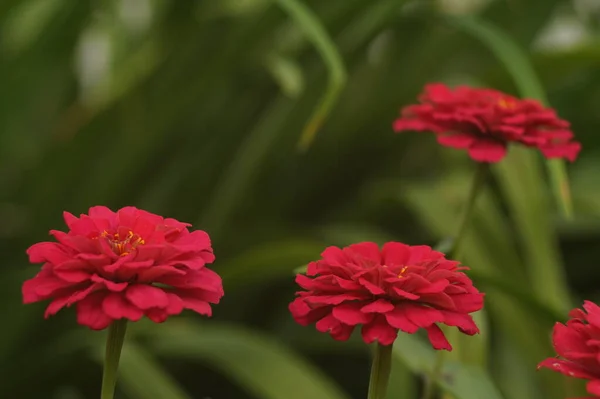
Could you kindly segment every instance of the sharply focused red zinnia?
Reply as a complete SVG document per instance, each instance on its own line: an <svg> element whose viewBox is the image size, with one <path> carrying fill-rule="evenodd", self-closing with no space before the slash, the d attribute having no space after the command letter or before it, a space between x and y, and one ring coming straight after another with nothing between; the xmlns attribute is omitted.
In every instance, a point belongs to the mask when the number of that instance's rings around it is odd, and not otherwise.
<svg viewBox="0 0 600 399"><path fill-rule="evenodd" d="M522 100L492 89L482 89L460 86L453 90L441 83L428 84L419 98L420 103L408 106L402 110L401 117L395 121L393 127L396 132L407 131L429 131L435 133L440 144L449 147L468 150L470 157L476 161L493 163L501 160L506 154L508 144L512 142L539 149L546 158L564 158L574 162L582 146L577 142L572 141L573 137L569 122L559 118L553 109L545 108L537 101L529 99Z"/></svg>
<svg viewBox="0 0 600 399"><path fill-rule="evenodd" d="M122 318L136 321L145 316L156 322L164 322L169 316L181 313L185 308L207 316L211 315L211 303L216 304L223 295L222 281L219 275L204 266L215 259L208 234L199 230L190 232L187 224L131 207L122 208L116 213L103 206L89 208L89 215L82 215L78 218L68 212L64 212L64 218L69 229L67 233L53 230L49 233L59 242L41 242L30 247L27 251L31 263L43 263L42 270L33 278L24 283L22 289L24 303L52 300L45 312L45 318L55 314L64 307L76 304L78 323L97 330L104 329L114 321Z"/></svg>
<svg viewBox="0 0 600 399"><path fill-rule="evenodd" d="M579 398L584 399L600 398L600 307L592 302L584 301L583 309L574 309L569 314L570 319L566 324L556 323L553 330L552 342L559 358L549 358L540 363L538 368L545 367L571 377L588 380L587 391L594 396L589 398Z"/></svg>
<svg viewBox="0 0 600 399"><path fill-rule="evenodd" d="M297 292L298 297L288 306L296 321L303 326L316 322L317 330L330 333L334 339L343 341L348 339L356 326L362 325L362 338L367 343L378 342L383 345L391 345L396 338L399 330L409 333L415 333L421 328L425 329L434 348L452 350L438 323L455 326L468 335L475 335L479 330L469 313L480 310L483 306L483 294L476 289L467 275L460 271L468 268L458 266L459 262L447 260L443 254L425 246L410 246L397 242L386 243L381 250L376 243L364 242L343 248L329 247L322 254L322 259L308 264L307 275L298 274L296 281L304 290Z"/></svg>

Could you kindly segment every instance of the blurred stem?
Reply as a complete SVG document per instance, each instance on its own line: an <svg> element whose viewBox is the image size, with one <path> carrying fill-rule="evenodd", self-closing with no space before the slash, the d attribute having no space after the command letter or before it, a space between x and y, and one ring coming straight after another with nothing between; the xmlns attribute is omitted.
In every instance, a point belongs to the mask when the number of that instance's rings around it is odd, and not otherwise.
<svg viewBox="0 0 600 399"><path fill-rule="evenodd" d="M547 160L547 165L551 182L552 189L559 206L562 216L568 220L572 220L574 214L571 194L569 181L564 160L550 159L552 160Z"/></svg>
<svg viewBox="0 0 600 399"><path fill-rule="evenodd" d="M117 378L117 374L120 357L127 327L127 323L126 319L121 319L113 322L109 327L106 345L104 368L102 382L101 399L113 399Z"/></svg>
<svg viewBox="0 0 600 399"><path fill-rule="evenodd" d="M384 399L386 394L389 377L391 369L391 363L392 345L385 346L378 343L375 348L374 355L372 363L368 394L368 399Z"/></svg>
<svg viewBox="0 0 600 399"><path fill-rule="evenodd" d="M423 399L432 399L434 392L434 384L437 377L441 375L444 361L444 354L441 350L436 353L436 357L434 365L430 375L427 376L425 380L424 388L422 396Z"/></svg>
<svg viewBox="0 0 600 399"><path fill-rule="evenodd" d="M460 246L466 234L472 214L474 212L476 200L484 184L488 174L489 168L489 163L478 163L473 177L467 200L463 208L458 225L457 231L450 249L447 254L449 258L455 259L459 252Z"/></svg>
<svg viewBox="0 0 600 399"><path fill-rule="evenodd" d="M474 174L466 202L463 208L459 221L457 231L450 247L447 251L447 257L450 259L456 259L459 253L460 245L464 238L468 229L469 223L475 208L476 199L485 183L489 170L489 163L478 163ZM444 354L441 350L437 352L435 363L430 375L426 379L422 399L431 399L434 394L434 383L442 372L444 360Z"/></svg>

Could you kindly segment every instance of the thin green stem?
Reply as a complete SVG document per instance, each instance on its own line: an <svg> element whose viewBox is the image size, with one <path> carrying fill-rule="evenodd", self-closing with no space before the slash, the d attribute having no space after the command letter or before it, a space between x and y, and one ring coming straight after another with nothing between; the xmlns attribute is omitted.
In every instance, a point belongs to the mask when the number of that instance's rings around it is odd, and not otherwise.
<svg viewBox="0 0 600 399"><path fill-rule="evenodd" d="M392 345L385 346L378 343L375 348L371 369L368 395L368 399L384 399L387 391L388 382L391 369L391 365Z"/></svg>
<svg viewBox="0 0 600 399"><path fill-rule="evenodd" d="M120 357L127 327L126 318L113 322L109 328L106 346L104 367L101 392L101 399L113 399L117 378L117 374Z"/></svg>
<svg viewBox="0 0 600 399"><path fill-rule="evenodd" d="M471 218L475 208L476 200L486 180L489 169L489 164L485 163L478 163L472 181L468 196L460 218L457 231L450 249L447 254L449 258L456 258L460 248L460 245L464 239Z"/></svg>
<svg viewBox="0 0 600 399"><path fill-rule="evenodd" d="M471 185L466 202L463 209L458 225L457 231L451 243L446 251L448 258L454 259L459 255L460 246L465 236L468 229L470 220L474 211L476 200L487 178L489 167L488 163L478 163ZM434 366L430 373L425 380L425 384L423 392L422 399L432 399L434 394L434 383L442 372L444 360L444 354L441 350L437 352Z"/></svg>

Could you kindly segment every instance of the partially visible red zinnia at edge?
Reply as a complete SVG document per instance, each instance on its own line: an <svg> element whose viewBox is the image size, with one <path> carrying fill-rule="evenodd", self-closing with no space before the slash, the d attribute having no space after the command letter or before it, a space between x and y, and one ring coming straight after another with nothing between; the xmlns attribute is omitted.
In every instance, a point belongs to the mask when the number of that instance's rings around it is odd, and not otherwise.
<svg viewBox="0 0 600 399"><path fill-rule="evenodd" d="M290 304L289 308L295 320L302 325L316 324L317 331L330 333L334 339L343 341L348 339L356 326L362 325L362 338L367 343L377 342L383 345L393 344L399 330L411 334L422 328L427 331L430 342L435 349L453 349L438 324L457 326L464 334L473 335L479 331L470 314L483 308L483 294L476 289L467 275L462 272L467 267L459 267L459 262L447 260L444 255L427 246L411 246L396 242L386 243L381 250L376 243L364 242L343 248L329 247L322 254L322 259L308 264L307 275L298 274L296 281L304 291L297 292L298 297Z"/></svg>
<svg viewBox="0 0 600 399"><path fill-rule="evenodd" d="M572 162L576 159L581 148L580 143L572 141L574 136L567 121L559 118L553 109L543 107L538 101L530 99L519 99L499 91L461 86L452 89L441 83L428 84L419 98L420 103L405 107L393 126L396 132L407 131L429 131L435 133L440 144L449 147L467 150L472 159L479 162L495 163L503 159L510 143L518 143L525 146L538 148L546 158L565 158Z"/></svg>
<svg viewBox="0 0 600 399"><path fill-rule="evenodd" d="M185 308L207 316L211 316L211 305L219 302L224 293L220 276L205 266L215 260L208 233L198 230L189 232L189 224L166 218L132 207L126 207L114 212L103 206L89 208L89 215L82 214L79 218L67 212L63 213L69 232L53 230L49 232L59 242L41 242L30 247L27 251L31 263L43 263L42 270L33 278L24 283L22 289L24 303L52 300L44 313L46 318L53 315L66 306L76 305L78 323L100 331L116 320L125 318L136 322L144 316L156 322L164 322L169 316L181 313Z"/></svg>
<svg viewBox="0 0 600 399"><path fill-rule="evenodd" d="M559 358L548 358L539 364L538 368L548 368L571 377L588 380L587 390L593 397L578 399L587 399L600 398L600 307L592 302L585 301L582 309L574 309L569 314L570 319L566 324L556 323L553 330L552 341Z"/></svg>

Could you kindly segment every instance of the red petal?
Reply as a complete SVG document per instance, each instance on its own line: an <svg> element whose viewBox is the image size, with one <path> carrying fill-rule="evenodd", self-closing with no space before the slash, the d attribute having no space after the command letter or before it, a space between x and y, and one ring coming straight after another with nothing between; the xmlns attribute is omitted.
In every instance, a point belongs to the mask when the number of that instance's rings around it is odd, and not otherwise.
<svg viewBox="0 0 600 399"><path fill-rule="evenodd" d="M209 303L203 300L197 298L191 297L181 297L183 303L183 307L194 311L202 315L212 316L212 311L211 307Z"/></svg>
<svg viewBox="0 0 600 399"><path fill-rule="evenodd" d="M364 324L370 322L374 316L372 314L364 313L361 310L362 304L358 303L347 303L333 307L332 314L336 319L345 324L350 325Z"/></svg>
<svg viewBox="0 0 600 399"><path fill-rule="evenodd" d="M324 317L316 323L316 327L318 331L323 332L328 332L335 339L341 341L347 340L350 336L354 328L353 326L343 325L345 324L341 323L331 315L329 315Z"/></svg>
<svg viewBox="0 0 600 399"><path fill-rule="evenodd" d="M33 245L27 249L26 253L28 254L30 263L36 263L49 262L56 265L71 259L71 257L63 246L54 242L42 242Z"/></svg>
<svg viewBox="0 0 600 399"><path fill-rule="evenodd" d="M450 345L441 329L435 324L426 328L429 340L431 343L434 349L439 350L443 349L450 351L452 350L452 346Z"/></svg>
<svg viewBox="0 0 600 399"><path fill-rule="evenodd" d="M68 296L64 296L53 300L46 309L45 312L44 317L47 318L53 315L54 315L60 310L68 304L70 297Z"/></svg>
<svg viewBox="0 0 600 399"><path fill-rule="evenodd" d="M174 315L179 314L183 311L184 307L184 303L181 297L173 293L167 292L167 295L169 299L169 304L166 309L166 312L170 315Z"/></svg>
<svg viewBox="0 0 600 399"><path fill-rule="evenodd" d="M420 298L420 296L406 291L394 286L391 290L401 298L412 300L416 300Z"/></svg>
<svg viewBox="0 0 600 399"><path fill-rule="evenodd" d="M456 326L464 333L471 335L478 334L479 330L477 326L474 322L472 317L468 314L464 314L448 311L442 311L444 318L443 323L450 326Z"/></svg>
<svg viewBox="0 0 600 399"><path fill-rule="evenodd" d="M488 140L480 140L475 142L470 146L468 151L471 158L476 161L481 162L486 162L493 163L498 162L503 159L507 151L506 144L499 142Z"/></svg>
<svg viewBox="0 0 600 399"><path fill-rule="evenodd" d="M410 255L407 264L415 264L423 260L430 260L432 252L433 252L432 248L426 245L418 245L410 247Z"/></svg>
<svg viewBox="0 0 600 399"><path fill-rule="evenodd" d="M363 278L358 278L358 283L368 290L371 294L376 295L381 295L385 294L385 290L378 286Z"/></svg>
<svg viewBox="0 0 600 399"><path fill-rule="evenodd" d="M385 314L385 318L390 325L405 332L410 333L414 333L418 331L419 327L411 321L409 320L403 307L403 305L397 305L394 310Z"/></svg>
<svg viewBox="0 0 600 399"><path fill-rule="evenodd" d="M369 344L376 341L383 345L390 345L394 342L397 337L397 329L389 325L386 320L383 316L378 316L372 323L366 324L362 327L362 336L365 343Z"/></svg>
<svg viewBox="0 0 600 399"><path fill-rule="evenodd" d="M145 311L145 315L151 320L156 323L163 323L168 317L168 313L163 309L153 308Z"/></svg>
<svg viewBox="0 0 600 399"><path fill-rule="evenodd" d="M420 327L426 328L435 323L442 322L444 319L444 315L438 310L428 307L416 305L408 304L403 305L404 311L407 317L411 322Z"/></svg>
<svg viewBox="0 0 600 399"><path fill-rule="evenodd" d="M483 295L479 293L471 293L465 294L453 295L452 298L456 307L459 312L469 313L477 311L482 309L483 305Z"/></svg>
<svg viewBox="0 0 600 399"><path fill-rule="evenodd" d="M102 303L102 308L105 314L116 320L124 318L134 321L140 320L145 313L140 309L129 302L122 293L113 292L108 294Z"/></svg>
<svg viewBox="0 0 600 399"><path fill-rule="evenodd" d="M165 308L169 305L169 300L166 294L162 289L148 285L137 284L135 285L130 285L125 292L126 298L134 305L143 310L154 308Z"/></svg>
<svg viewBox="0 0 600 399"><path fill-rule="evenodd" d="M384 299L378 299L378 300L362 307L360 311L367 313L385 313L390 311L394 309L394 305L388 301Z"/></svg>
<svg viewBox="0 0 600 399"><path fill-rule="evenodd" d="M124 290L129 286L129 282L124 282L118 283L108 280L98 275L95 274L91 276L91 281L101 284L102 284L110 291L118 292L122 292Z"/></svg>
<svg viewBox="0 0 600 399"><path fill-rule="evenodd" d="M432 283L425 287L418 289L416 292L420 294L430 294L443 292L446 288L450 284L448 280L444 279L440 279Z"/></svg>
<svg viewBox="0 0 600 399"><path fill-rule="evenodd" d="M361 243L356 243L344 248L344 252L354 258L365 261L370 262L374 264L381 264L381 255L379 247L376 243L370 242L363 242Z"/></svg>
<svg viewBox="0 0 600 399"><path fill-rule="evenodd" d="M425 131L429 130L434 131L435 127L431 123L427 121L418 119L414 119L410 117L401 118L397 119L393 122L393 129L395 132L408 131Z"/></svg>
<svg viewBox="0 0 600 399"><path fill-rule="evenodd" d="M465 133L452 133L447 135L438 135L437 138L438 143L444 146L455 148L469 148L476 139L475 137L469 134Z"/></svg>
<svg viewBox="0 0 600 399"><path fill-rule="evenodd" d="M586 344L587 335L575 329L566 326L560 323L556 323L553 329L552 336L553 345L558 355L566 358L570 358L571 353L584 352L590 351Z"/></svg>
<svg viewBox="0 0 600 399"><path fill-rule="evenodd" d="M388 242L383 246L381 255L383 264L390 266L397 265L401 266L406 265L409 259L411 251L409 246L405 244L398 242Z"/></svg>
<svg viewBox="0 0 600 399"><path fill-rule="evenodd" d="M92 329L97 330L101 330L109 326L113 320L103 312L102 308L102 304L105 294L101 292L98 292L89 296L77 303L77 319L78 323L87 326Z"/></svg>
<svg viewBox="0 0 600 399"><path fill-rule="evenodd" d="M347 256L343 250L339 248L334 246L330 246L325 249L321 254L323 261L329 264L334 265L345 265L348 261ZM311 262L314 263L316 262Z"/></svg>
<svg viewBox="0 0 600 399"><path fill-rule="evenodd" d="M596 380L589 381L586 386L587 391L592 394L600 396L600 380L596 379Z"/></svg>
<svg viewBox="0 0 600 399"><path fill-rule="evenodd" d="M552 358L548 358L538 364L537 368L548 368L552 370L556 371L562 374L576 378L587 379L594 379L597 377L595 375L580 365L575 363L560 359Z"/></svg>

